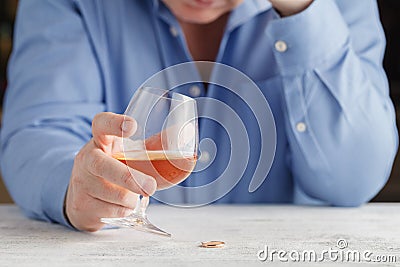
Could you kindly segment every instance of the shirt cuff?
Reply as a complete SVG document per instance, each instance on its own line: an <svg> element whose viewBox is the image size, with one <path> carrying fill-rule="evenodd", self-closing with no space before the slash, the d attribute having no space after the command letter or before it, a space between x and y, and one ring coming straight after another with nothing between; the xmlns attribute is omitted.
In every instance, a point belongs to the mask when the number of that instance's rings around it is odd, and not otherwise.
<svg viewBox="0 0 400 267"><path fill-rule="evenodd" d="M44 213L48 220L52 222L59 223L68 227L72 229L75 229L69 222L64 213L64 202L71 175L73 164L73 159L68 158L59 163L57 166L50 171L50 175L47 179L42 189L42 205Z"/></svg>
<svg viewBox="0 0 400 267"><path fill-rule="evenodd" d="M333 0L314 0L314 2L305 10L297 14L290 16L273 20L265 31L272 44L274 56L281 74L288 75L302 72L306 69L313 69L317 65L345 46L349 38L349 29L340 12L336 4Z"/></svg>

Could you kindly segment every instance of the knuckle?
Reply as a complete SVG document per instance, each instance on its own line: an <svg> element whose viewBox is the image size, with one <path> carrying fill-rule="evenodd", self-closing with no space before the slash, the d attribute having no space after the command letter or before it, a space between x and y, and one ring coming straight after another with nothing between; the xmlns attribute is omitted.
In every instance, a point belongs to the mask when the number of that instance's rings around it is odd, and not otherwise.
<svg viewBox="0 0 400 267"><path fill-rule="evenodd" d="M91 139L75 156L74 160L74 164L76 164L79 166L85 166L87 163L91 158L93 156L92 152L94 152L93 149L93 139Z"/></svg>
<svg viewBox="0 0 400 267"><path fill-rule="evenodd" d="M92 127L93 129L97 127L99 120L101 120L101 118L102 114L100 113L99 113L95 115L92 121Z"/></svg>
<svg viewBox="0 0 400 267"><path fill-rule="evenodd" d="M90 155L91 158L89 162L89 167L93 174L97 175L101 175L103 173L104 165L104 158L94 152L91 152Z"/></svg>
<svg viewBox="0 0 400 267"><path fill-rule="evenodd" d="M130 188L132 187L132 176L129 170L127 168L122 174L120 178L120 179L125 187L129 189Z"/></svg>
<svg viewBox="0 0 400 267"><path fill-rule="evenodd" d="M83 162L84 162L85 159L83 151L81 149L81 151L77 153L74 160L74 164L79 164Z"/></svg>

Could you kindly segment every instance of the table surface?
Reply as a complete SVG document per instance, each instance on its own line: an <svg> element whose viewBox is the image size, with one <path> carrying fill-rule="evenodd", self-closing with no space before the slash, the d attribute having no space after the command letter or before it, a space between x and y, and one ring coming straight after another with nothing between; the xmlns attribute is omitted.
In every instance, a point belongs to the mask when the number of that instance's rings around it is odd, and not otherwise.
<svg viewBox="0 0 400 267"><path fill-rule="evenodd" d="M365 205L359 208L345 208L279 205L218 205L192 209L175 208L162 205L151 205L148 210L149 218L154 224L174 234L171 238L145 233L129 229L109 229L91 233L78 232L59 225L26 219L16 205L0 205L0 266L157 266L207 266L211 265L248 266L273 265L294 266L338 266L341 253L344 260L340 264L353 265L365 264L367 260L397 261L383 266L400 266L400 204L388 203ZM353 263L342 253L350 250L359 251L361 256L366 251L372 253L358 263ZM226 242L225 248L199 248L200 241L219 240ZM296 262L296 258L302 260L311 249L316 252L318 263L307 257L304 262ZM271 253L274 249L288 252L279 259L278 254ZM339 251L330 256L324 250ZM258 253L267 246L268 253ZM370 263L369 265L382 266L382 264ZM265 256L269 255L265 261L259 260ZM339 248L347 244L347 248Z"/></svg>

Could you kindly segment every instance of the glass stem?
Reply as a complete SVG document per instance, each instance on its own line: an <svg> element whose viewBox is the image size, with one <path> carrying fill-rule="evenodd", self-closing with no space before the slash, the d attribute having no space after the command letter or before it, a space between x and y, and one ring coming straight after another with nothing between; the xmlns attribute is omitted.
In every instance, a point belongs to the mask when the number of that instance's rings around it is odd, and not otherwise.
<svg viewBox="0 0 400 267"><path fill-rule="evenodd" d="M138 195L136 206L133 213L140 216L145 217L146 217L146 210L148 206L149 202L149 198L148 196L144 196Z"/></svg>

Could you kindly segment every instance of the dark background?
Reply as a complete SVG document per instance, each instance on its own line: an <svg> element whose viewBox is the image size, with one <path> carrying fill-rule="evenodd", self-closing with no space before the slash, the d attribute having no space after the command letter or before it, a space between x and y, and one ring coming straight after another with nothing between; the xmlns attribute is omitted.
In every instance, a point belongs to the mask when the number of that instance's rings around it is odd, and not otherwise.
<svg viewBox="0 0 400 267"><path fill-rule="evenodd" d="M396 108L397 120L398 128L400 124L400 36L398 32L400 28L400 0L378 0L381 16L381 20L385 30L387 41L387 49L385 54L384 65L386 71L389 78L390 86L390 94ZM1 105L3 96L6 86L6 68L7 62L12 46L12 34L14 18L17 5L17 0L0 0L0 118L1 116ZM400 202L400 153L398 153L391 176L387 184L381 191L372 201L396 202ZM11 202L11 199L7 193L0 177L0 203L5 202Z"/></svg>

